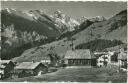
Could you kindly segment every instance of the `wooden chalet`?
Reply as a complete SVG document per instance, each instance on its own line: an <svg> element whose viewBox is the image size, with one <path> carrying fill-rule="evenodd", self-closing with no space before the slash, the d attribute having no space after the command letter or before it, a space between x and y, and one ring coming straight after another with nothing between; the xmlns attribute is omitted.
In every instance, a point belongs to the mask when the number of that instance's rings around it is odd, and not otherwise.
<svg viewBox="0 0 128 83"><path fill-rule="evenodd" d="M51 64L51 58L47 55L46 55L41 59L41 63L46 64Z"/></svg>
<svg viewBox="0 0 128 83"><path fill-rule="evenodd" d="M84 49L80 50L68 50L64 58L65 58L65 63L69 66L86 66L91 67L92 66L96 66L96 58L92 51L91 51L88 49Z"/></svg>
<svg viewBox="0 0 128 83"><path fill-rule="evenodd" d="M127 68L127 51L123 51L125 52L120 52L118 55L118 59L119 67L126 68Z"/></svg>
<svg viewBox="0 0 128 83"><path fill-rule="evenodd" d="M23 77L32 76L40 75L47 72L48 68L47 70L47 66L46 66L40 62L22 62L22 63L15 67L15 69L11 72L12 76L12 78L16 77L19 78Z"/></svg>
<svg viewBox="0 0 128 83"><path fill-rule="evenodd" d="M12 61L8 60L0 60L0 79L7 78L10 76L10 71L12 71L14 69L15 65Z"/></svg>

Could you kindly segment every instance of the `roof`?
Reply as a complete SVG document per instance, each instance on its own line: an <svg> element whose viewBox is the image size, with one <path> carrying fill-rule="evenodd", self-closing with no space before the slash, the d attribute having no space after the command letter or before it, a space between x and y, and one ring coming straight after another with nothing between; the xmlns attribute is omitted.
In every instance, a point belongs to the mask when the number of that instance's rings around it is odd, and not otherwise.
<svg viewBox="0 0 128 83"><path fill-rule="evenodd" d="M11 60L0 60L0 64L7 63L11 62L9 61Z"/></svg>
<svg viewBox="0 0 128 83"><path fill-rule="evenodd" d="M65 56L65 59L92 59L96 58L94 54L88 49L83 49L85 50L68 50Z"/></svg>
<svg viewBox="0 0 128 83"><path fill-rule="evenodd" d="M5 68L6 66L10 61L11 60L0 60L0 68Z"/></svg>
<svg viewBox="0 0 128 83"><path fill-rule="evenodd" d="M9 72L14 74L15 73L21 73L23 70L12 69L14 70L11 71Z"/></svg>
<svg viewBox="0 0 128 83"><path fill-rule="evenodd" d="M40 64L42 63L38 62L22 62L22 63L15 67L15 69L34 69Z"/></svg>
<svg viewBox="0 0 128 83"><path fill-rule="evenodd" d="M127 58L127 53L126 52L122 52L118 54L118 59L122 60L126 60Z"/></svg>

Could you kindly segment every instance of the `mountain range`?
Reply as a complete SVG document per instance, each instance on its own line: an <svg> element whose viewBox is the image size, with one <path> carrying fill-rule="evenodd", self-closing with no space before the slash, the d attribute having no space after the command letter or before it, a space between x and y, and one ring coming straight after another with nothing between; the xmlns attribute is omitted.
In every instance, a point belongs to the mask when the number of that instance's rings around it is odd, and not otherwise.
<svg viewBox="0 0 128 83"><path fill-rule="evenodd" d="M46 55L50 53L55 53L59 56L62 57L67 50L76 49L91 49L92 46L99 47L99 48L103 47L99 44L95 44L98 42L104 43L105 42L109 42L109 47L117 46L118 45L127 43L127 10L124 10L120 12L112 17L108 19L102 16L97 16L93 18L81 18L79 21L74 19L58 10L52 15L48 15L43 12L44 11L38 10L32 10L27 12L19 11L12 9L7 8L1 11L2 39L2 47L5 49L2 49L2 55L3 59L11 59L11 58L15 61L19 62L26 61L33 61L31 60L39 61ZM108 48L108 43L107 46L102 49ZM98 49L96 48L92 49L94 50L94 51ZM12 50L17 50L15 49L19 50L16 52ZM6 58L7 56L11 56L10 58ZM38 41L38 44L34 43ZM11 55L9 54L12 53Z"/></svg>

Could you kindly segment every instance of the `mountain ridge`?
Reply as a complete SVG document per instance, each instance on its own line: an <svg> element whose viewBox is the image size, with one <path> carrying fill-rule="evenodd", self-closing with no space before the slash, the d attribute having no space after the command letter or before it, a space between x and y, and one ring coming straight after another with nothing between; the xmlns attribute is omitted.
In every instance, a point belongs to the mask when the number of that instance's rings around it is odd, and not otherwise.
<svg viewBox="0 0 128 83"><path fill-rule="evenodd" d="M34 48L29 49L24 52L23 52L21 56L13 59L13 60L18 62L27 61L32 61L32 57L36 57L34 58L33 59L33 60L38 61L40 61L43 56L48 54L52 52L57 54L58 56L63 57L67 50L71 50L73 46L73 48L74 48L79 45L83 43L86 43L84 44L91 42L95 40L100 40L100 39L104 41L110 41L111 45L113 43L113 39L115 41L121 41L121 44L124 43L128 43L126 42L127 36L127 18L126 20L127 14L127 10L123 10L125 11L123 13L119 13L115 15L111 18L105 21L97 22L92 24L88 26L82 26L84 29L77 33L71 36L68 36L71 38L69 38L66 36L63 38L57 41L52 42L48 44L39 46ZM120 45L120 43L118 43L113 46ZM118 26L114 24L118 23ZM73 45L72 47L72 43L73 41ZM107 36L110 35L110 37ZM95 42L94 44L96 44ZM124 35L121 35L122 34Z"/></svg>

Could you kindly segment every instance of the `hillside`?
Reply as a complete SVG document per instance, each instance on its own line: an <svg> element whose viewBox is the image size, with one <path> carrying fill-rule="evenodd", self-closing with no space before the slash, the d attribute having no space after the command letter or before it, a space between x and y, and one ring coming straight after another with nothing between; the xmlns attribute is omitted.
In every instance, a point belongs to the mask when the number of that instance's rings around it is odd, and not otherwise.
<svg viewBox="0 0 128 83"><path fill-rule="evenodd" d="M106 21L105 21L94 23L91 25L86 29L85 29L79 33L73 36L73 38L77 38L78 41L79 39L78 44L81 40L81 43L86 41L86 42L91 40L100 39L106 39L113 40L115 39L120 40L125 43L127 43L126 39L127 35L127 12L126 10L122 11L123 12L125 13L120 13L114 16Z"/></svg>
<svg viewBox="0 0 128 83"><path fill-rule="evenodd" d="M108 41L108 40L112 41L114 40L119 41L122 43L118 43L115 45L114 46L124 43L126 43L127 34L126 30L127 32L127 11L125 10L115 15L111 18L107 20L93 23L91 25L84 27L83 25L83 29L70 36L66 36L62 39L57 41L57 40L51 43L44 45L33 48L27 50L19 57L14 58L13 60L18 62L27 61L33 61L31 60L39 61L44 58L43 57L43 56L48 54L51 53L55 53L59 56L63 57L67 50L71 49L72 46L71 39L73 39L73 48L74 48L78 45L84 43L85 43L85 44L97 39L100 39ZM98 45L95 43L94 43L94 44ZM107 48L108 48L108 47L104 47ZM110 43L112 43L111 41ZM110 47L112 46L108 46Z"/></svg>
<svg viewBox="0 0 128 83"><path fill-rule="evenodd" d="M64 20L64 19L60 19L60 17L56 17L55 15L52 15L52 17L49 15L45 13L41 10L34 10L26 11L26 12L18 10L18 9L7 8L2 10L1 9L0 15L1 13L1 32L2 44L2 48L3 48L0 55L2 55L2 59L10 59L21 55L22 52L33 47L48 43L54 41L56 37L59 37L62 33L70 30L70 26L72 26L72 31L73 29L74 31L73 27L78 26L79 24L75 19L71 18L68 16L64 15L68 18L70 18L68 21ZM58 15L61 16L61 13L56 14ZM60 23L63 22L64 21L64 23ZM16 52L14 51L17 50ZM60 20L57 20L58 19Z"/></svg>
<svg viewBox="0 0 128 83"><path fill-rule="evenodd" d="M41 14L39 11L35 10L28 13L27 13L20 11L12 9L7 8L7 9L1 11L1 20L2 28L9 26L13 24L15 29L15 30L24 31L31 32L36 31L38 34L43 35L49 37L54 37L59 36L60 32L57 29L53 22L48 18L47 18L48 16L46 15L45 17L45 14ZM41 22L42 21L44 22Z"/></svg>
<svg viewBox="0 0 128 83"><path fill-rule="evenodd" d="M43 42L40 40L45 40L51 38L51 39L56 37L60 35L60 32L59 32L54 24L49 17L40 11L34 10L30 12L24 12L19 10L8 8L1 10L1 30L2 46L1 55L3 56L2 59L9 59L14 57L15 56L19 56L25 50L30 48L34 46L34 42ZM17 51L15 54L15 50L17 49ZM27 46L29 47L25 47L25 45ZM29 45L26 45L27 44ZM10 55L11 54L13 55Z"/></svg>
<svg viewBox="0 0 128 83"><path fill-rule="evenodd" d="M126 83L127 79L126 81L127 74L125 72L121 73L117 73L116 71L117 67L110 68L106 68L107 67L103 68L71 68L59 69L58 71L51 73L44 74L40 76L33 76L21 78L8 80L5 81L18 82L25 82L23 81L32 82L57 82L55 81L60 82L99 82L106 83L110 81L113 83Z"/></svg>

